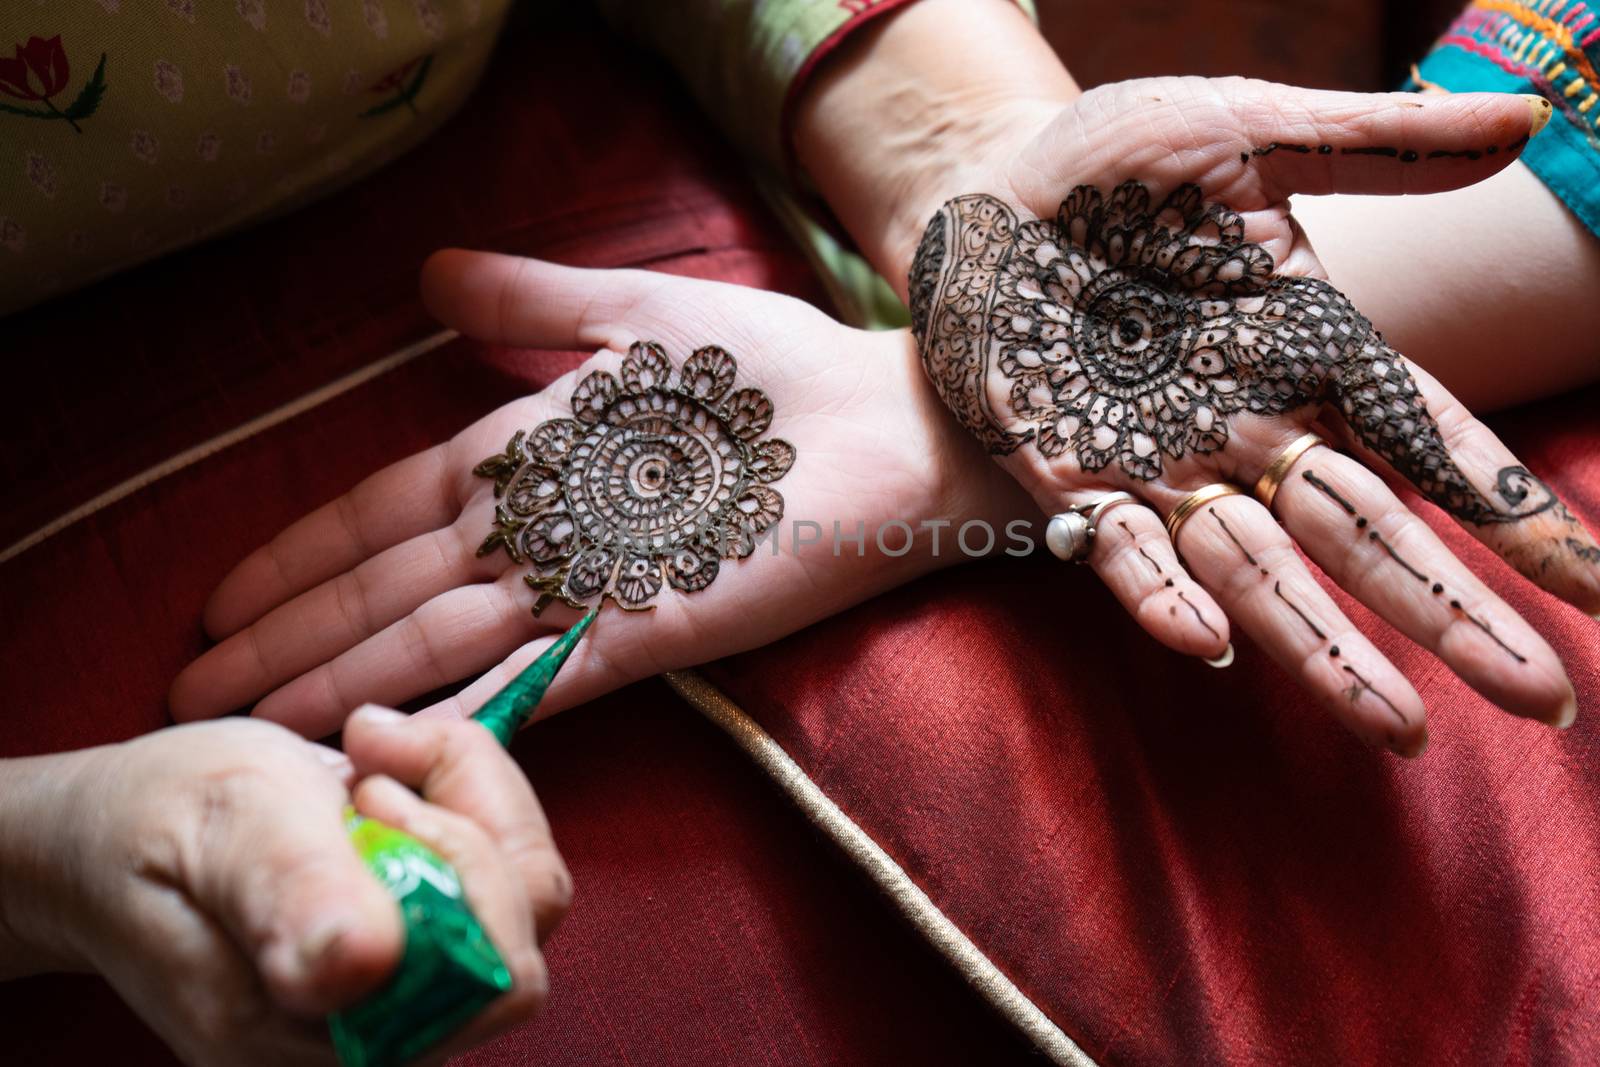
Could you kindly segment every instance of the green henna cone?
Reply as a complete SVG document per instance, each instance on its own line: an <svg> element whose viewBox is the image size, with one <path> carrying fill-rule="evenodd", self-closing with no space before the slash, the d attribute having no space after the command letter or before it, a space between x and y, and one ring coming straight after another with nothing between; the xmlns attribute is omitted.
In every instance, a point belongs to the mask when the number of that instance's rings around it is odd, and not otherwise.
<svg viewBox="0 0 1600 1067"><path fill-rule="evenodd" d="M465 899L459 877L452 867L416 838L346 808L346 829L361 858L401 907L406 942L400 964L382 988L356 1005L327 1017L333 1044L343 1067L397 1067L418 1058L457 1031L487 1005L513 987L512 976Z"/></svg>
<svg viewBox="0 0 1600 1067"><path fill-rule="evenodd" d="M383 987L354 1007L328 1016L333 1044L343 1067L398 1067L421 1056L456 1032L492 1001L512 988L512 978L499 954L467 904L456 871L420 841L396 829L346 809L346 829L361 858L401 907L406 944L398 969ZM534 712L554 678L598 613L596 606L472 716L506 746Z"/></svg>
<svg viewBox="0 0 1600 1067"><path fill-rule="evenodd" d="M598 606L591 610L473 715L472 719L486 727L505 746L509 746L515 733L529 721L552 681L598 613Z"/></svg>

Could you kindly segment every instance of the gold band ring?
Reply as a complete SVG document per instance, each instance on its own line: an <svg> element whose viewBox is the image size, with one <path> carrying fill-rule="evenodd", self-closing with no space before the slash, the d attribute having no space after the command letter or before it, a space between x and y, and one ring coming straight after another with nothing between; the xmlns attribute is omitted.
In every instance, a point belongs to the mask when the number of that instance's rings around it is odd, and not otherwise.
<svg viewBox="0 0 1600 1067"><path fill-rule="evenodd" d="M1202 507L1216 500L1233 495L1245 495L1243 490L1233 484L1220 482L1206 485L1183 500L1173 511L1166 521L1166 528L1175 550L1178 546L1178 535L1181 528L1194 513Z"/></svg>
<svg viewBox="0 0 1600 1067"><path fill-rule="evenodd" d="M1261 504L1271 511L1277 492L1293 467L1309 448L1328 443L1316 432L1308 432L1289 445L1272 460L1255 486L1254 495Z"/></svg>

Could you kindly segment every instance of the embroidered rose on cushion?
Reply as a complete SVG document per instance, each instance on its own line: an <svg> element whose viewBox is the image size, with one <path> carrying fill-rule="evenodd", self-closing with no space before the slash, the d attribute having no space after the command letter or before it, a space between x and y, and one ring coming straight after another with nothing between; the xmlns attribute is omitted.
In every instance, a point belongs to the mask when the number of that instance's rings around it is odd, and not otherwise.
<svg viewBox="0 0 1600 1067"><path fill-rule="evenodd" d="M0 91L24 101L41 101L53 96L65 88L69 78L70 70L60 35L47 40L32 36L26 45L16 45L14 59L0 59Z"/></svg>
<svg viewBox="0 0 1600 1067"><path fill-rule="evenodd" d="M431 54L417 57L390 71L372 84L367 91L374 94L392 95L389 99L362 112L360 117L366 118L379 116L402 106L408 108L414 116L418 111L416 100L426 81L433 58Z"/></svg>
<svg viewBox="0 0 1600 1067"><path fill-rule="evenodd" d="M102 54L97 69L74 100L64 109L58 107L52 98L66 89L71 77L70 67L61 35L46 39L33 36L24 44L15 45L12 59L0 58L0 93L24 102L44 104L43 108L21 108L0 102L0 113L32 118L65 120L76 132L83 132L77 120L89 117L98 107L105 88L104 75L106 56Z"/></svg>

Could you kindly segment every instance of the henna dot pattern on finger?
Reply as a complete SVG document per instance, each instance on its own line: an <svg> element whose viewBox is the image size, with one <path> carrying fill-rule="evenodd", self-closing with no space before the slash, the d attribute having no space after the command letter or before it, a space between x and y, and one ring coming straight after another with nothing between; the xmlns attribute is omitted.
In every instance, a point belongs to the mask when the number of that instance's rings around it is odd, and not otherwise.
<svg viewBox="0 0 1600 1067"><path fill-rule="evenodd" d="M1272 579L1273 595L1290 610L1311 633L1318 643L1328 641L1328 635L1311 615L1284 592L1281 581L1253 555L1215 509L1209 507L1208 512L1231 541L1247 564L1258 571L1262 580ZM1353 706L1359 703L1363 695L1370 694L1381 702L1406 727L1411 721L1405 713L1354 668L1347 663L1342 663L1340 668L1355 681L1343 690L1344 698ZM1391 728L1385 732L1386 741L1392 750L1400 752L1395 734ZM1338 661L1343 653L1337 644L1328 646L1327 653L1330 660ZM1335 499L1343 500L1329 488ZM1346 507L1350 514L1355 515L1354 509Z"/></svg>
<svg viewBox="0 0 1600 1067"><path fill-rule="evenodd" d="M1088 184L1074 188L1052 219L1021 221L1006 203L981 193L946 202L926 230L909 275L912 318L927 373L956 418L995 454L1005 455L1030 442L1045 458L1070 457L1083 472L1114 468L1133 480L1154 481L1163 475L1165 460L1219 452L1230 440L1229 418L1244 412L1271 418L1325 403L1337 404L1358 439L1454 517L1482 527L1516 522L1562 507L1552 491L1524 467L1507 466L1481 491L1456 464L1406 362L1336 288L1318 279L1280 276L1264 247L1244 241L1241 215L1204 199L1198 186L1182 184L1157 204L1142 183L1129 180L1107 194Z"/></svg>
<svg viewBox="0 0 1600 1067"><path fill-rule="evenodd" d="M1366 529L1370 522L1350 502L1312 469L1302 471L1302 478L1311 486L1338 505L1354 522L1358 529ZM1527 658L1509 645L1496 634L1488 622L1467 612L1459 599L1451 598L1449 602L1449 609L1479 629L1519 664L1527 664ZM1426 586L1430 585L1430 578L1414 566L1403 556L1377 530L1369 530L1368 539L1379 547L1409 576ZM1442 598L1447 589L1442 582L1432 581L1430 593L1436 598Z"/></svg>
<svg viewBox="0 0 1600 1067"><path fill-rule="evenodd" d="M665 587L692 593L711 585L723 560L749 557L761 535L783 516L784 499L771 485L788 472L796 457L795 447L777 438L760 439L774 417L771 400L758 388L733 389L738 367L733 356L717 346L700 347L676 370L658 343L633 344L622 364L621 378L599 370L581 380L570 399L574 418L553 419L513 436L504 452L480 463L473 473L495 480L495 526L477 552L481 556L503 548L515 562L531 562L536 569L524 580L540 594L535 615L554 599L577 608L608 597L626 610L643 609Z"/></svg>

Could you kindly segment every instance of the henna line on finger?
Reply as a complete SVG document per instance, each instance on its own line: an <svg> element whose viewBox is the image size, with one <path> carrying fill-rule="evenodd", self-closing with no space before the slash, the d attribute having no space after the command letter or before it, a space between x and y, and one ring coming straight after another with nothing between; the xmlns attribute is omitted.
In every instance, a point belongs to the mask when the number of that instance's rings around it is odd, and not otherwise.
<svg viewBox="0 0 1600 1067"><path fill-rule="evenodd" d="M1369 533L1369 538L1383 548L1391 558L1418 580L1425 584L1429 581L1428 577L1406 561L1384 537L1378 531L1374 530Z"/></svg>
<svg viewBox="0 0 1600 1067"><path fill-rule="evenodd" d="M1247 562L1252 566L1259 568L1259 563L1244 545L1218 513L1212 508L1208 508L1208 512L1218 523L1226 534L1242 552Z"/></svg>
<svg viewBox="0 0 1600 1067"><path fill-rule="evenodd" d="M1594 564L1600 564L1600 547L1584 544L1575 538L1567 537L1566 542L1567 546L1573 553L1586 562Z"/></svg>
<svg viewBox="0 0 1600 1067"><path fill-rule="evenodd" d="M1467 613L1458 599L1452 599L1449 606L1483 631L1519 663L1526 663L1527 659L1501 639L1486 622ZM1369 534L1369 539L1383 548L1392 559L1422 583L1427 584L1430 579L1406 560L1374 529ZM1302 473L1303 478L1339 504L1349 515L1357 515L1356 509L1324 481L1308 470ZM1432 594L1439 597L1446 589L1442 583L1434 582L1431 586ZM1506 479L1506 472L1502 472L1502 497L1509 497ZM1364 517L1358 517L1358 525L1365 525Z"/></svg>
<svg viewBox="0 0 1600 1067"><path fill-rule="evenodd" d="M1284 603L1309 627L1319 640L1326 640L1326 635L1312 620L1305 611L1288 599L1281 589L1281 582L1275 580L1274 587L1274 593Z"/></svg>
<svg viewBox="0 0 1600 1067"><path fill-rule="evenodd" d="M1383 702L1404 724L1409 725L1409 719L1392 701L1379 691L1363 676L1354 668L1345 663L1341 668L1356 680L1356 684L1346 690L1346 696L1354 704L1363 692L1371 693Z"/></svg>
<svg viewBox="0 0 1600 1067"><path fill-rule="evenodd" d="M1220 633L1213 627L1207 621L1199 610L1180 590L1177 594L1178 598L1184 602L1191 610L1201 625L1207 629L1213 636L1220 637Z"/></svg>
<svg viewBox="0 0 1600 1067"><path fill-rule="evenodd" d="M1129 536L1133 541L1138 551L1151 565L1157 574L1163 574L1163 570L1159 563L1147 552L1143 546L1139 544L1136 537L1125 521L1119 521L1118 524Z"/></svg>
<svg viewBox="0 0 1600 1067"><path fill-rule="evenodd" d="M1450 607L1460 613L1463 617L1481 630L1519 663L1527 663L1526 657L1516 651L1511 647L1494 632L1488 623L1466 611L1459 600L1451 600Z"/></svg>
<svg viewBox="0 0 1600 1067"><path fill-rule="evenodd" d="M1347 500L1311 470L1305 470L1302 475L1304 479L1335 502L1351 516L1358 516L1357 509Z"/></svg>

